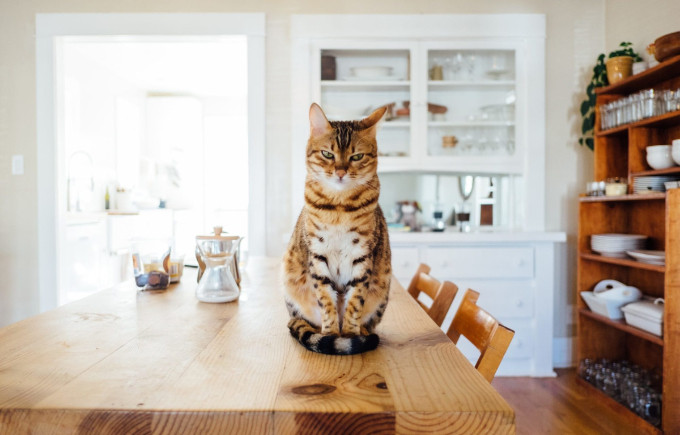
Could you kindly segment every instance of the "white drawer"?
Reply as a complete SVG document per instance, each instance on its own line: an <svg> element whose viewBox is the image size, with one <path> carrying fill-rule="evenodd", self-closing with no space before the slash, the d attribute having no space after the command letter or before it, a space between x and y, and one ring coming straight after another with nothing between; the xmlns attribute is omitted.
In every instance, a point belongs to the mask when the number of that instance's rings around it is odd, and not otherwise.
<svg viewBox="0 0 680 435"><path fill-rule="evenodd" d="M532 247L470 247L446 248L428 247L425 254L424 262L432 267L431 274L439 280L454 278L528 278L534 276L534 252Z"/></svg>
<svg viewBox="0 0 680 435"><path fill-rule="evenodd" d="M393 274L400 282L404 287L408 286L408 283L415 273L420 263L419 260L419 251L417 247L391 247Z"/></svg>
<svg viewBox="0 0 680 435"><path fill-rule="evenodd" d="M454 279L453 282L459 286L458 294L453 304L456 311L460 302L468 287L480 293L480 295L477 305L484 309L496 318L506 318L510 319L523 318L533 318L535 304L533 282L528 280L515 281L481 280L464 280L458 281Z"/></svg>
<svg viewBox="0 0 680 435"><path fill-rule="evenodd" d="M519 358L528 358L533 357L534 349L534 328L527 322L511 322L501 320L502 323L509 328L514 330L515 334L506 353L506 357L510 359Z"/></svg>

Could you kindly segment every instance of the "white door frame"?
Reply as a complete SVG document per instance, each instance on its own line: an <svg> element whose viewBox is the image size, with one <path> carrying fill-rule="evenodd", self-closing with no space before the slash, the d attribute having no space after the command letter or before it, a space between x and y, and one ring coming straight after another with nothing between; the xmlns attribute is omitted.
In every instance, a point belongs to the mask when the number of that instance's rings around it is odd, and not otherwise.
<svg viewBox="0 0 680 435"><path fill-rule="evenodd" d="M149 35L193 36L246 35L248 45L248 94L249 190L249 247L251 255L265 255L265 53L264 49L265 17L263 13L133 13L129 14L75 13L71 14L36 14L36 96L37 118L38 252L40 312L56 307L58 302L57 285L59 281L59 229L63 227L61 207L65 210L66 198L57 197L66 190L57 188L64 178L61 166L56 163L62 160L57 140L59 133L56 107L58 100L55 61L59 45L55 43L58 38L66 36L108 36L125 35L136 36Z"/></svg>

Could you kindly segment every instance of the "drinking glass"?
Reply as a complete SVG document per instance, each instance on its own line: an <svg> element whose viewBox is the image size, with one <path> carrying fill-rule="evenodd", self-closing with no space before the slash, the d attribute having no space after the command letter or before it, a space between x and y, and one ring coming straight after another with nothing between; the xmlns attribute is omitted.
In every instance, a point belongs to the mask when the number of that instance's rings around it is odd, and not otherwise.
<svg viewBox="0 0 680 435"><path fill-rule="evenodd" d="M654 116L656 112L655 93L654 89L649 89L641 91L642 105L642 118L648 118Z"/></svg>
<svg viewBox="0 0 680 435"><path fill-rule="evenodd" d="M465 61L465 65L467 74L467 78L471 81L475 79L475 68L476 56L473 54L467 54L464 59Z"/></svg>
<svg viewBox="0 0 680 435"><path fill-rule="evenodd" d="M649 390L646 393L644 400L644 407L642 415L641 415L646 421L655 426L659 426L661 422L661 395L653 391Z"/></svg>
<svg viewBox="0 0 680 435"><path fill-rule="evenodd" d="M671 112L675 110L675 98L673 90L663 90L661 97L663 102L662 106L663 110L663 113Z"/></svg>
<svg viewBox="0 0 680 435"><path fill-rule="evenodd" d="M461 67L462 69L462 56L460 53L456 53L449 56L445 58L444 65L444 80L455 80L459 78Z"/></svg>
<svg viewBox="0 0 680 435"><path fill-rule="evenodd" d="M594 362L592 359L586 358L581 360L579 364L578 372L579 376L588 382L592 382L591 381L593 374Z"/></svg>

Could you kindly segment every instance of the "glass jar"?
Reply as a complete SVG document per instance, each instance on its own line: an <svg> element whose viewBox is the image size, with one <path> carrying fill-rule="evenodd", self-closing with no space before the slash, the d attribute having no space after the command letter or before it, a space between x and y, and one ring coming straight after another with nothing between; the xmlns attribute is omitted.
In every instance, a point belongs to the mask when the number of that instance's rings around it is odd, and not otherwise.
<svg viewBox="0 0 680 435"><path fill-rule="evenodd" d="M618 177L608 178L605 182L605 196L618 196L627 194L628 187L627 182L624 178Z"/></svg>
<svg viewBox="0 0 680 435"><path fill-rule="evenodd" d="M655 116L657 112L656 107L656 94L654 89L649 89L641 91L642 105L642 117L647 118Z"/></svg>

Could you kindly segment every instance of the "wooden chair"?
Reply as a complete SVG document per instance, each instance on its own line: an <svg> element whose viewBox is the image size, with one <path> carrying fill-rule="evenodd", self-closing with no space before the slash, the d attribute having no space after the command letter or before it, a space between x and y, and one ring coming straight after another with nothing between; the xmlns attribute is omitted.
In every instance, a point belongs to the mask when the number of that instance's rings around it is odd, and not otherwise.
<svg viewBox="0 0 680 435"><path fill-rule="evenodd" d="M408 292L418 303L439 327L441 326L458 290L456 285L447 281L441 283L429 275L431 268L425 264L421 264L418 268L408 287ZM419 293L424 293L430 297L433 301L432 305L429 308L418 299Z"/></svg>
<svg viewBox="0 0 680 435"><path fill-rule="evenodd" d="M454 343L458 342L460 335L465 336L481 353L475 367L488 381L492 381L514 335L514 331L502 325L490 314L476 305L479 295L475 290L467 289L447 334Z"/></svg>

